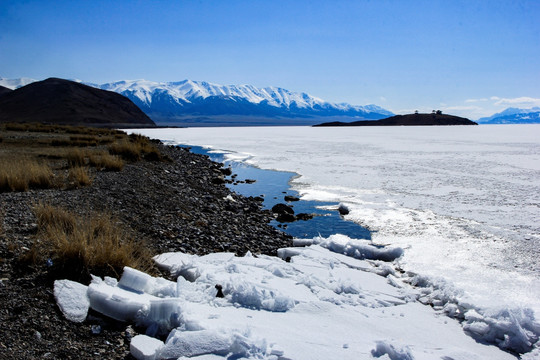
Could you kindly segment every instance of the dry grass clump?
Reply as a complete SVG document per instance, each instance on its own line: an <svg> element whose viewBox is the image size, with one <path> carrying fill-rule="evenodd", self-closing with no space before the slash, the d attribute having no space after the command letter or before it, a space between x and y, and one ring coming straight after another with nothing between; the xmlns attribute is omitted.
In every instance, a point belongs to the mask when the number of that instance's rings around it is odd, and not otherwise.
<svg viewBox="0 0 540 360"><path fill-rule="evenodd" d="M31 250L26 256L26 259L39 263L44 263L49 258L52 262L52 271L56 277L68 278L76 280L88 280L91 274L101 276L110 276L119 277L124 266L129 266L144 271L150 271L153 266L152 257L149 248L142 243L134 240L121 225L108 214L89 214L83 218L64 209L46 204L38 204L34 208L38 226L38 239Z"/></svg>
<svg viewBox="0 0 540 360"><path fill-rule="evenodd" d="M15 191L27 191L30 189L44 189L54 187L54 175L49 165L45 163L36 160L23 157L15 158L9 160L5 159L0 159L0 192Z"/></svg>
<svg viewBox="0 0 540 360"><path fill-rule="evenodd" d="M95 152L89 156L89 165L96 167L98 170L115 171L121 171L124 166L124 161L120 157L116 155L112 155L106 152L102 151L103 152Z"/></svg>
<svg viewBox="0 0 540 360"><path fill-rule="evenodd" d="M90 185L92 183L92 179L89 173L89 169L86 167L80 166L70 167L68 174L68 180L71 187L76 188Z"/></svg>
<svg viewBox="0 0 540 360"><path fill-rule="evenodd" d="M108 146L110 154L118 155L129 161L139 161L144 157L146 160L155 161L167 160L161 154L154 144L153 145L148 137L138 134L131 134L126 138L124 138Z"/></svg>
<svg viewBox="0 0 540 360"><path fill-rule="evenodd" d="M89 152L78 149L72 149L66 153L65 157L68 162L69 167L76 167L85 166L87 163L87 159L89 156Z"/></svg>
<svg viewBox="0 0 540 360"><path fill-rule="evenodd" d="M118 155L125 159L129 161L137 161L141 159L142 154L140 145L131 142L126 140L122 140L124 141L119 141L112 144L108 148L110 153L114 155Z"/></svg>

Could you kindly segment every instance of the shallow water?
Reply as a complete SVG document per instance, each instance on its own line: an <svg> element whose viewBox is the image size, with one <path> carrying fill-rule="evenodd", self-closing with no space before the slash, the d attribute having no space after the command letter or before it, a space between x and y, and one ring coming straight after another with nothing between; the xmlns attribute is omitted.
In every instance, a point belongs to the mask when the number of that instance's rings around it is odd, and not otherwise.
<svg viewBox="0 0 540 360"><path fill-rule="evenodd" d="M290 183L297 175L291 172L279 171L263 169L237 161L226 160L223 153L214 151L198 146L181 146L190 148L192 152L209 156L214 161L224 163L224 167L231 167L236 184L227 184L228 188L237 193L247 197L252 196L259 196L264 198L263 207L270 210L275 204L286 203L294 208L295 214L305 213L318 215L309 220L301 220L289 223L280 223L275 220L270 224L297 238L312 238L316 236L322 236L326 237L338 233L346 235L352 238L363 239L371 239L371 235L369 230L353 222L344 220L337 210L339 204L334 202L309 201L305 200L286 202L283 197L288 196L299 197L299 193L290 188ZM256 180L252 183L246 183L245 179Z"/></svg>

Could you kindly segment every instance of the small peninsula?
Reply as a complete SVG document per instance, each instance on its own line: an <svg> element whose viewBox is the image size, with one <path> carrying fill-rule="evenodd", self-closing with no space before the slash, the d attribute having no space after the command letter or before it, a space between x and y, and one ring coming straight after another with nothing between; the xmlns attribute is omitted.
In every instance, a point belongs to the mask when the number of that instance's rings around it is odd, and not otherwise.
<svg viewBox="0 0 540 360"><path fill-rule="evenodd" d="M397 115L383 119L374 121L372 120L363 120L351 122L331 122L323 123L313 126L318 127L349 126L437 126L460 125L479 125L476 123L466 118L445 114L440 111L429 113L418 113L403 115Z"/></svg>

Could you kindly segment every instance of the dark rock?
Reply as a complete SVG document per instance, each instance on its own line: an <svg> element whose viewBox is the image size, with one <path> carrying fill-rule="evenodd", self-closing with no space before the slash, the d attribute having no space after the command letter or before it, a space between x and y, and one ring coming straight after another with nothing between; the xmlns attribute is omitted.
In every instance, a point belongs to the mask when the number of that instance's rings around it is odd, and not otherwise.
<svg viewBox="0 0 540 360"><path fill-rule="evenodd" d="M216 177L212 179L212 183L215 184L224 184L225 182L225 178L221 177Z"/></svg>
<svg viewBox="0 0 540 360"><path fill-rule="evenodd" d="M252 184L256 182L256 180L252 179L247 179L246 178L245 183L250 184Z"/></svg>
<svg viewBox="0 0 540 360"><path fill-rule="evenodd" d="M218 285L215 285L216 290L217 288L217 292L216 297L219 298L224 298L224 295L222 291L222 285L217 284Z"/></svg>
<svg viewBox="0 0 540 360"><path fill-rule="evenodd" d="M282 213L278 215L276 219L279 222L293 222L297 220L297 219L294 214L284 213Z"/></svg>
<svg viewBox="0 0 540 360"><path fill-rule="evenodd" d="M294 215L294 211L291 206L282 203L278 203L272 207L272 212L278 214L290 214Z"/></svg>
<svg viewBox="0 0 540 360"><path fill-rule="evenodd" d="M231 176L232 174L232 169L229 167L225 168L223 168L219 171L221 171L223 175L227 176Z"/></svg>
<svg viewBox="0 0 540 360"><path fill-rule="evenodd" d="M287 194L284 198L284 200L288 202L293 202L298 201L301 199L299 198L294 196L288 195Z"/></svg>
<svg viewBox="0 0 540 360"><path fill-rule="evenodd" d="M302 220L306 221L312 219L315 215L316 214L300 213L296 215L297 220Z"/></svg>
<svg viewBox="0 0 540 360"><path fill-rule="evenodd" d="M342 204L340 204L338 210L341 215L345 215L349 214L349 209L346 205Z"/></svg>

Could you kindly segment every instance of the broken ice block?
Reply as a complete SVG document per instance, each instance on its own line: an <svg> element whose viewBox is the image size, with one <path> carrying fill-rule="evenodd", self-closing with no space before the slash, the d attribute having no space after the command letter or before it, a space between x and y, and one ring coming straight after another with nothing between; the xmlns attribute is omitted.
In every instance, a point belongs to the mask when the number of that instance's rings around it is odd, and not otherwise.
<svg viewBox="0 0 540 360"><path fill-rule="evenodd" d="M163 342L157 339L144 335L137 335L131 340L130 345L130 353L138 360L152 360L156 359L156 353L164 344Z"/></svg>
<svg viewBox="0 0 540 360"><path fill-rule="evenodd" d="M87 286L70 280L56 280L54 283L54 296L61 311L68 320L75 322L83 322L86 318L89 307L89 301L87 297Z"/></svg>
<svg viewBox="0 0 540 360"><path fill-rule="evenodd" d="M173 330L169 336L164 346L158 352L157 357L165 359L176 359L183 356L190 357L207 354L226 355L230 352L232 341L230 337L213 330L187 331Z"/></svg>
<svg viewBox="0 0 540 360"><path fill-rule="evenodd" d="M163 299L150 300L150 310L148 315L148 319L152 321L159 321L163 320L170 321L171 317L178 319L180 315L181 311L179 302L179 298L161 298ZM176 327L177 325L172 324Z"/></svg>
<svg viewBox="0 0 540 360"><path fill-rule="evenodd" d="M151 276L145 273L135 269L126 266L124 267L122 277L117 285L127 290L130 290L142 293L146 291L149 284L152 280Z"/></svg>
<svg viewBox="0 0 540 360"><path fill-rule="evenodd" d="M119 287L112 287L104 283L92 283L88 288L87 294L89 299L91 308L107 316L120 321L132 321L136 319L139 311L150 306L150 301L157 298L151 295L145 294L141 294L125 290Z"/></svg>

